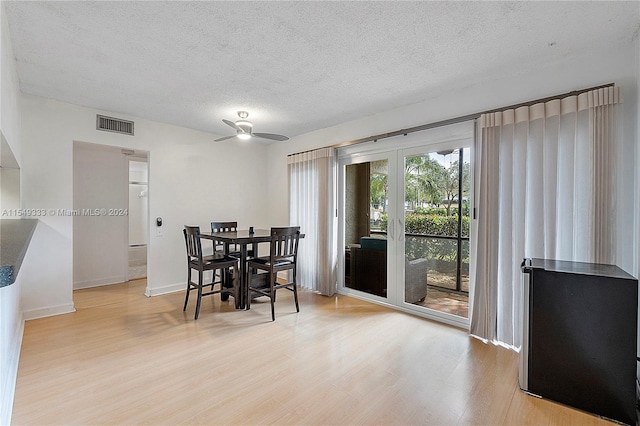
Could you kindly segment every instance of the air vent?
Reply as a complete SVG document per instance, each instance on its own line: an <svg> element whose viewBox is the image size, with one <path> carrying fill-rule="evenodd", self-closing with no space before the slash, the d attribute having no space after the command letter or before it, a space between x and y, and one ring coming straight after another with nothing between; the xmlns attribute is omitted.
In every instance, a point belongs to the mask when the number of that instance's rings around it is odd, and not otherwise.
<svg viewBox="0 0 640 426"><path fill-rule="evenodd" d="M101 115L97 115L96 128L98 130L107 131L125 134L134 136L134 122Z"/></svg>

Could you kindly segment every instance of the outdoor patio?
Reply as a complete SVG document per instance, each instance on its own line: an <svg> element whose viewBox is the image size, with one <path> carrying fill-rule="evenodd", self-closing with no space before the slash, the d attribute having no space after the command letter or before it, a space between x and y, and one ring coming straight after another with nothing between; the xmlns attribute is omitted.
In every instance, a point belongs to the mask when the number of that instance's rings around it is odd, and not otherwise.
<svg viewBox="0 0 640 426"><path fill-rule="evenodd" d="M427 286L427 295L424 301L416 303L417 305L466 318L468 318L468 293L464 293L453 291L449 291L442 288L431 286Z"/></svg>

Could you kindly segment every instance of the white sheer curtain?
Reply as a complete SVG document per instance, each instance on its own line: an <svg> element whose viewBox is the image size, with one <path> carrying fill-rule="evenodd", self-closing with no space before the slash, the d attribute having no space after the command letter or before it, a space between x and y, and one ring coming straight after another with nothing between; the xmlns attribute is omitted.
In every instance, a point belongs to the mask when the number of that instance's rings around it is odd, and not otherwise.
<svg viewBox="0 0 640 426"><path fill-rule="evenodd" d="M525 257L615 264L616 232L616 150L622 130L619 121L622 98L618 87L608 87L565 98L507 111L482 115L479 120L479 136L476 151L478 209L475 289L470 333L482 339L514 348L521 346L522 280L520 265Z"/></svg>
<svg viewBox="0 0 640 426"><path fill-rule="evenodd" d="M290 223L295 226L299 225L306 238L301 240L299 253L298 282L301 286L318 292L324 295L333 295L336 291L337 269L337 253L336 249L337 231L335 182L336 174L336 163L335 150L330 147L288 156L288 162L290 197Z"/></svg>

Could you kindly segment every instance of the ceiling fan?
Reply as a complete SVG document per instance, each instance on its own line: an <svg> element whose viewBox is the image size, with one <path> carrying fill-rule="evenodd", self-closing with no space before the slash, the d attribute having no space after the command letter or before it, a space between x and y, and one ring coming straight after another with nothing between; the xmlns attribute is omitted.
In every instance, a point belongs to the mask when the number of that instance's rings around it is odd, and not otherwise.
<svg viewBox="0 0 640 426"><path fill-rule="evenodd" d="M223 141L229 139L236 137L243 140L247 140L253 137L255 137L272 140L283 141L290 139L283 135L267 133L253 133L253 124L247 120L249 113L245 111L238 111L237 113L240 119L234 122L224 119L222 121L236 130L238 134L231 136L223 137L215 140L215 142Z"/></svg>

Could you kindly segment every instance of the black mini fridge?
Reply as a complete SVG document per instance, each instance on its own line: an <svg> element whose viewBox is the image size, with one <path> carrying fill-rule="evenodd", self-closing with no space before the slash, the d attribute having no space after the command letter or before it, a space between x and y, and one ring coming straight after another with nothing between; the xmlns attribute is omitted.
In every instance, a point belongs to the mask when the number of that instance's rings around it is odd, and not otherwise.
<svg viewBox="0 0 640 426"><path fill-rule="evenodd" d="M523 321L523 342L520 356L519 381L521 389L528 393L574 407L609 419L628 424L636 424L636 374L638 280L614 265L609 265L539 259L525 259L522 265L524 288Z"/></svg>

